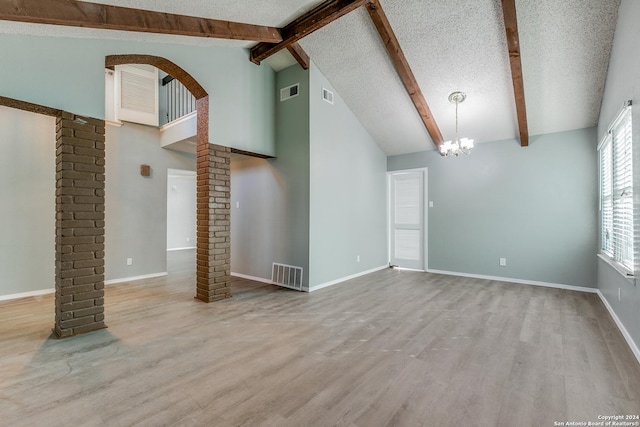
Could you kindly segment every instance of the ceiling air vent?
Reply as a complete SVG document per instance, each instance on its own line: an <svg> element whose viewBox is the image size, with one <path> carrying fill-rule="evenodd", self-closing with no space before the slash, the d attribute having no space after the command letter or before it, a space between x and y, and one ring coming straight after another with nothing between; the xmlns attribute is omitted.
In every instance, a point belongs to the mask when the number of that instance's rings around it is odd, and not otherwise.
<svg viewBox="0 0 640 427"><path fill-rule="evenodd" d="M334 102L334 93L325 88L322 88L322 99L331 104L335 103Z"/></svg>
<svg viewBox="0 0 640 427"><path fill-rule="evenodd" d="M280 100L283 101L290 99L299 95L299 83L281 89L280 94Z"/></svg>

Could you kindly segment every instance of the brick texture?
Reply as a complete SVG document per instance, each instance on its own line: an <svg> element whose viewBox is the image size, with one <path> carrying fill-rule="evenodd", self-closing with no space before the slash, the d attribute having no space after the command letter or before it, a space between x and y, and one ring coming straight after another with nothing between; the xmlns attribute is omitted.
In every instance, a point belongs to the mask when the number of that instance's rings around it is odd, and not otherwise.
<svg viewBox="0 0 640 427"><path fill-rule="evenodd" d="M196 298L206 302L211 302L231 297L230 286L230 148L210 144L205 141L199 141L197 151L197 235Z"/></svg>
<svg viewBox="0 0 640 427"><path fill-rule="evenodd" d="M105 126L104 121L62 112L56 119L56 217L55 266L55 333L61 338L105 328L104 317L104 279L105 143Z"/></svg>

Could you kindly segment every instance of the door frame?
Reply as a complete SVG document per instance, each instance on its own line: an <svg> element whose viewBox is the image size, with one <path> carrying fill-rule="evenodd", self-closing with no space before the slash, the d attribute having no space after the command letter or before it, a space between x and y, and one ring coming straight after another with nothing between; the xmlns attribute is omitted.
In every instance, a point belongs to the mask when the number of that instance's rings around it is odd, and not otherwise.
<svg viewBox="0 0 640 427"><path fill-rule="evenodd" d="M387 205L387 259L388 265L391 265L391 246L393 242L392 235L391 212L391 179L392 175L397 174L415 172L423 172L423 204L424 202L423 211L423 256L424 262L423 269L418 271L427 271L429 262L428 251L428 211L429 207L428 190L428 170L427 166L422 168L416 168L387 171L386 195Z"/></svg>

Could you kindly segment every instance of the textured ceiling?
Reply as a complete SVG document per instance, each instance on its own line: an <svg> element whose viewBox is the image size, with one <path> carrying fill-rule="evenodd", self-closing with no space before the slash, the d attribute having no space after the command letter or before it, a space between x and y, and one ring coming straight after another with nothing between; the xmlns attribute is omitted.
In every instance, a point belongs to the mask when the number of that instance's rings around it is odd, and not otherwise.
<svg viewBox="0 0 640 427"><path fill-rule="evenodd" d="M455 108L447 99L449 93L458 90L466 92L469 98L459 107L459 133L480 142L516 138L518 133L514 100L500 0L380 0L444 138L454 138ZM594 126L598 116L620 0L516 0L529 133L533 135ZM433 149L434 145L403 86L365 9L360 8L299 42L384 151L390 155ZM92 0L99 3L256 24L280 27L319 4L322 0L193 0L186 2L163 0ZM63 27L0 21L0 33L32 34L50 36L101 38L170 42L208 46L251 47L254 43L249 42ZM278 71L292 64L292 57L284 51L266 61Z"/></svg>
<svg viewBox="0 0 640 427"><path fill-rule="evenodd" d="M391 154L424 150L433 148L433 144L401 81L395 71L382 42L366 10L359 9L302 40L300 44L307 52L325 76L386 153Z"/></svg>
<svg viewBox="0 0 640 427"><path fill-rule="evenodd" d="M395 1L385 0L381 3L445 140L455 137L455 106L448 101L448 94L459 89L467 94L467 100L459 106L459 135L485 141L512 138L517 134L515 110L506 43L499 0L460 0L444 2L416 0ZM389 154L398 154L435 148L423 124L395 71L384 46L366 12L363 8L304 39L301 44L377 141L383 150ZM349 43L341 42L349 37Z"/></svg>
<svg viewBox="0 0 640 427"><path fill-rule="evenodd" d="M541 134L595 126L597 123L617 17L620 0L538 0L534 2L527 0L518 0L516 4L518 17L525 92L530 134Z"/></svg>

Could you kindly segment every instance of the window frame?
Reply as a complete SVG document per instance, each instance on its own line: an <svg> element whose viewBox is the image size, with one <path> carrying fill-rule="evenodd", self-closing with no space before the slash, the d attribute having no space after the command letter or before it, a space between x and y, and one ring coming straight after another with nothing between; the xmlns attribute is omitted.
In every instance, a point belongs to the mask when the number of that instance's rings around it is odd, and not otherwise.
<svg viewBox="0 0 640 427"><path fill-rule="evenodd" d="M608 129L598 146L599 198L599 255L627 277L634 275L638 261L636 252L634 198L632 114L632 101L627 101Z"/></svg>

